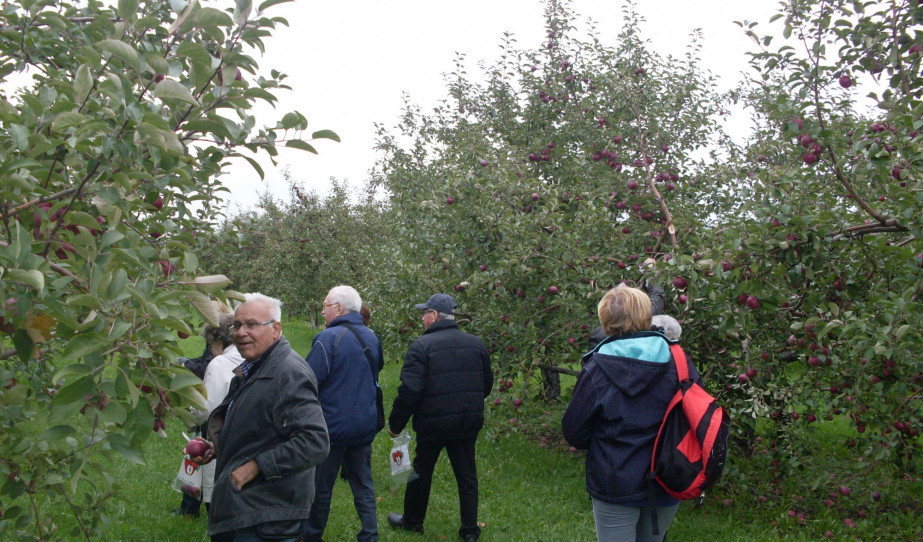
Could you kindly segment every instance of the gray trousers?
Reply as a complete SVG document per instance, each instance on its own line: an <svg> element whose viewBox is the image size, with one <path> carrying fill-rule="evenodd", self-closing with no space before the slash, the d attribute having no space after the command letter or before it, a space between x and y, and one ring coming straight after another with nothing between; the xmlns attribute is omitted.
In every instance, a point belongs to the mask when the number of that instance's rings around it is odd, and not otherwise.
<svg viewBox="0 0 923 542"><path fill-rule="evenodd" d="M679 504L665 507L630 507L607 503L593 498L593 509L598 542L661 542L678 509ZM659 531L658 535L652 535L652 512L656 508Z"/></svg>

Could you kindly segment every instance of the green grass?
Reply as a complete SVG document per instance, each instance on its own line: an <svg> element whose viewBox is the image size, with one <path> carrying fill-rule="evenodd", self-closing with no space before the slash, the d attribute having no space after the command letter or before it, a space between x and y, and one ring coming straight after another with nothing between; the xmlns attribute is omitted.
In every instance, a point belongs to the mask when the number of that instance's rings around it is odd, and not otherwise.
<svg viewBox="0 0 923 542"><path fill-rule="evenodd" d="M751 459L734 458L718 488L711 490L702 506L685 501L670 529L670 541L812 541L825 539L825 531L831 531L835 540L923 541L923 485L917 476L899 474L887 465L857 463L857 453L845 446L852 435L848 423L818 422L800 436L816 444L817 454L797 460L804 466L796 476L774 480L767 454L755 453ZM546 405L529 398L518 412L513 412L509 392L500 394L504 406L489 409L487 425L479 439L477 452L480 490L479 521L483 523L482 541L595 541L591 503L585 491L583 454L570 452L560 439L559 426L564 404ZM151 438L145 447L146 466L138 466L119 459L112 469L123 498L110 501L104 541L205 541L206 517L187 519L170 515L180 502L180 495L169 487L181 461L182 429L175 421L167 427L168 439ZM387 460L392 441L382 431L373 443L373 474L378 496L379 531L381 541L423 541L458 540L458 503L454 477L444 453L438 462L423 536L397 531L387 526L387 513L402 511L403 487L391 483ZM353 540L359 527L348 484L338 479L325 539L329 542ZM298 321L286 320L283 330L297 352L307 354L315 330ZM402 359L388 359L381 378L387 412L397 390ZM846 483L853 489L850 498L838 497L833 508L822 505L829 492ZM77 541L63 506L57 516L61 520L60 539ZM181 343L185 355L194 356L202 351L202 340L192 338ZM805 515L803 523L789 517L789 510ZM872 501L871 491L881 491L881 502ZM857 525L852 529L842 522L847 517ZM565 379L564 388L573 384Z"/></svg>

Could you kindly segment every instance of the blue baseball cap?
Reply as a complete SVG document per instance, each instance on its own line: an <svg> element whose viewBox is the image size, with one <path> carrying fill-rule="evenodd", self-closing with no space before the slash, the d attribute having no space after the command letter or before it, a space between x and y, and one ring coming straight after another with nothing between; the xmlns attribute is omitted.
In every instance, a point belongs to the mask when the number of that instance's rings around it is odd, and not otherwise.
<svg viewBox="0 0 923 542"><path fill-rule="evenodd" d="M455 314L455 309L458 305L452 296L445 294L433 294L426 303L420 304L416 304L414 308L421 310L431 309L446 314Z"/></svg>

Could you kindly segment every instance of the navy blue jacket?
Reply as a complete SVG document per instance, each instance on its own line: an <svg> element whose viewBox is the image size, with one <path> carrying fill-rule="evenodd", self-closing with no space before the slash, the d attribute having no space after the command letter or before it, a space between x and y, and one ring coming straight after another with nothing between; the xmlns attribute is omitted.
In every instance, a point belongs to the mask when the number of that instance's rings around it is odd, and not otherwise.
<svg viewBox="0 0 923 542"><path fill-rule="evenodd" d="M650 501L649 486L645 477L650 468L655 438L667 407L677 388L678 382L676 370L672 360L666 363L604 354L596 351L613 341L651 337L668 340L656 332L641 332L631 335L610 337L585 356L585 364L579 375L572 399L562 419L562 430L567 441L576 448L589 450L586 461L586 481L588 493L595 498L608 503L629 506L646 506ZM655 482L654 495L658 507L675 503ZM701 379L694 366L689 362L689 376L698 383Z"/></svg>
<svg viewBox="0 0 923 542"><path fill-rule="evenodd" d="M371 443L377 432L376 382L383 365L382 345L374 332L363 325L361 315L357 312L351 312L334 319L326 329L316 335L306 360L316 376L319 390L318 396L327 426L331 447L350 447ZM375 366L375 375L371 372L369 362L357 339L346 327L346 323L350 324L371 351Z"/></svg>
<svg viewBox="0 0 923 542"><path fill-rule="evenodd" d="M489 354L479 337L461 331L454 320L440 320L435 322L409 347L400 376L401 382L389 419L389 429L395 433L401 433L412 415L414 430L419 441L475 438L484 424L484 401L491 391L493 380Z"/></svg>

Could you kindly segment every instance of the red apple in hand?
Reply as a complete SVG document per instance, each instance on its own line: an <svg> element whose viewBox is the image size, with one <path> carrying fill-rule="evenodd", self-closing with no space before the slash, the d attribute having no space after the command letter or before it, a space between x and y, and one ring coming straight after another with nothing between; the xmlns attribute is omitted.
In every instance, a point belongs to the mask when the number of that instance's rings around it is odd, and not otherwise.
<svg viewBox="0 0 923 542"><path fill-rule="evenodd" d="M204 455L208 449L208 447L205 441L196 439L188 442L186 447L184 451L191 457L200 457Z"/></svg>

